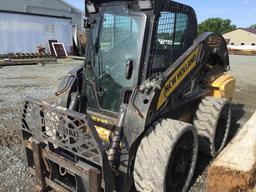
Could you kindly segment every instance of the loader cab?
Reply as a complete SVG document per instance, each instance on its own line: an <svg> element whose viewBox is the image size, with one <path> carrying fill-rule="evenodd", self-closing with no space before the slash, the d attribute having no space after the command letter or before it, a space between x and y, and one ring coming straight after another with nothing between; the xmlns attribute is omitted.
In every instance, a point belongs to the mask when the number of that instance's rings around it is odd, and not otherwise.
<svg viewBox="0 0 256 192"><path fill-rule="evenodd" d="M122 103L128 103L133 90L137 86L150 77L158 73L162 73L168 69L192 44L196 36L196 29L197 27L195 14L192 8L172 1L161 0L156 8L153 1L107 1L97 1L89 3L88 9L90 20L90 24L86 54L85 78L87 102L87 107L94 111L99 111L117 116ZM142 5L141 2L147 2Z"/></svg>

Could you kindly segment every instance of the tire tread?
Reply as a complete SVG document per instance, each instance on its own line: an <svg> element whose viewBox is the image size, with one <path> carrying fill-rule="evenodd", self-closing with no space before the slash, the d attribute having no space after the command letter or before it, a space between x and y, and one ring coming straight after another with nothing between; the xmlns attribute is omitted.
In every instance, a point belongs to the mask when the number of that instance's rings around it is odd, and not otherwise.
<svg viewBox="0 0 256 192"><path fill-rule="evenodd" d="M192 178L197 158L198 144L195 128L190 124L185 123L174 120L168 119L162 119L151 126L142 140L139 146L136 157L135 161L134 172L133 172L136 189L141 192L147 191L156 192L160 191L164 191L164 186L163 182L168 163L169 155L172 150L171 146L174 146L178 139L181 137L184 130L188 131L193 131L195 139L195 150L194 148L192 167L186 184L184 187L184 189L189 187L189 184Z"/></svg>
<svg viewBox="0 0 256 192"><path fill-rule="evenodd" d="M214 140L216 128L218 122L219 116L224 106L228 104L229 106L229 103L227 99L217 98L219 99L212 97L205 97L200 104L196 113L196 116L194 120L194 124L196 128L198 136L199 144L199 150L203 153L209 156L214 157L223 149L221 148L217 151L215 150L214 145ZM227 129L228 133L229 131L229 126ZM227 140L227 137L223 139Z"/></svg>

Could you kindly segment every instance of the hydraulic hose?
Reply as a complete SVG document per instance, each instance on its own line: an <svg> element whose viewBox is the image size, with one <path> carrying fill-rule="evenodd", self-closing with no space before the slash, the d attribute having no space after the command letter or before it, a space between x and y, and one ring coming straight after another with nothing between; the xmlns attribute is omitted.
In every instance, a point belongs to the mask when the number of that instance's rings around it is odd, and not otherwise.
<svg viewBox="0 0 256 192"><path fill-rule="evenodd" d="M108 152L108 159L110 163L110 164L114 169L118 169L120 160L121 152L121 150L120 145L123 138L124 121L127 105L121 105L120 110L119 118L116 126L113 138L111 143L110 148Z"/></svg>

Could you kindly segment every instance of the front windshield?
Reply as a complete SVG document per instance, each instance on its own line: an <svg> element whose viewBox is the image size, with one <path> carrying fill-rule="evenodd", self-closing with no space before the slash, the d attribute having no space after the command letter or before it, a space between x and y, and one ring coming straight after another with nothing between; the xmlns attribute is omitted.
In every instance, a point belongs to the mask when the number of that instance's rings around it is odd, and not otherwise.
<svg viewBox="0 0 256 192"><path fill-rule="evenodd" d="M97 84L98 97L99 103L101 108L109 111L118 112L121 105L120 98L123 88L132 87L137 77L137 73L140 61L145 25L145 18L144 14L139 14L129 13L124 6L112 6L110 7L106 7L104 12L96 21L100 27L93 29L94 43L95 50L94 57L94 65L92 66ZM125 76L126 62L131 59L134 62L131 80L126 79Z"/></svg>

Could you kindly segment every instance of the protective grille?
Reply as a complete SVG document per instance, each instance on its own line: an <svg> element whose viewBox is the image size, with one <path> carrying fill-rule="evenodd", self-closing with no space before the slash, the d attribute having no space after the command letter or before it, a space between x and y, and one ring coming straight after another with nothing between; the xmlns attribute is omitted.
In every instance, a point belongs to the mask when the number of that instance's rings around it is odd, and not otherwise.
<svg viewBox="0 0 256 192"><path fill-rule="evenodd" d="M127 16L118 16L110 14L105 14L104 17L103 27L102 36L101 35L103 44L101 46L103 49L106 48L112 48L116 46L121 43L123 43L121 41L126 38L130 37L138 32L138 28L135 21L131 18Z"/></svg>
<svg viewBox="0 0 256 192"><path fill-rule="evenodd" d="M167 69L191 46L196 35L195 22L190 14L195 14L187 7L182 7L180 4L172 5L172 2L168 2L165 6L163 10L160 14L160 17L157 24L158 25L155 32L153 43L152 55L150 57L149 64L149 76L152 76L153 74L163 72Z"/></svg>
<svg viewBox="0 0 256 192"><path fill-rule="evenodd" d="M101 156L101 152L99 147L102 147L99 138L97 133L94 127L85 115L69 110L49 104L45 102L39 102L35 100L30 99L26 101L23 112L22 121L22 130L29 132L37 141L47 144L52 143L55 148L61 148L81 157L86 159L99 165L102 163Z"/></svg>

